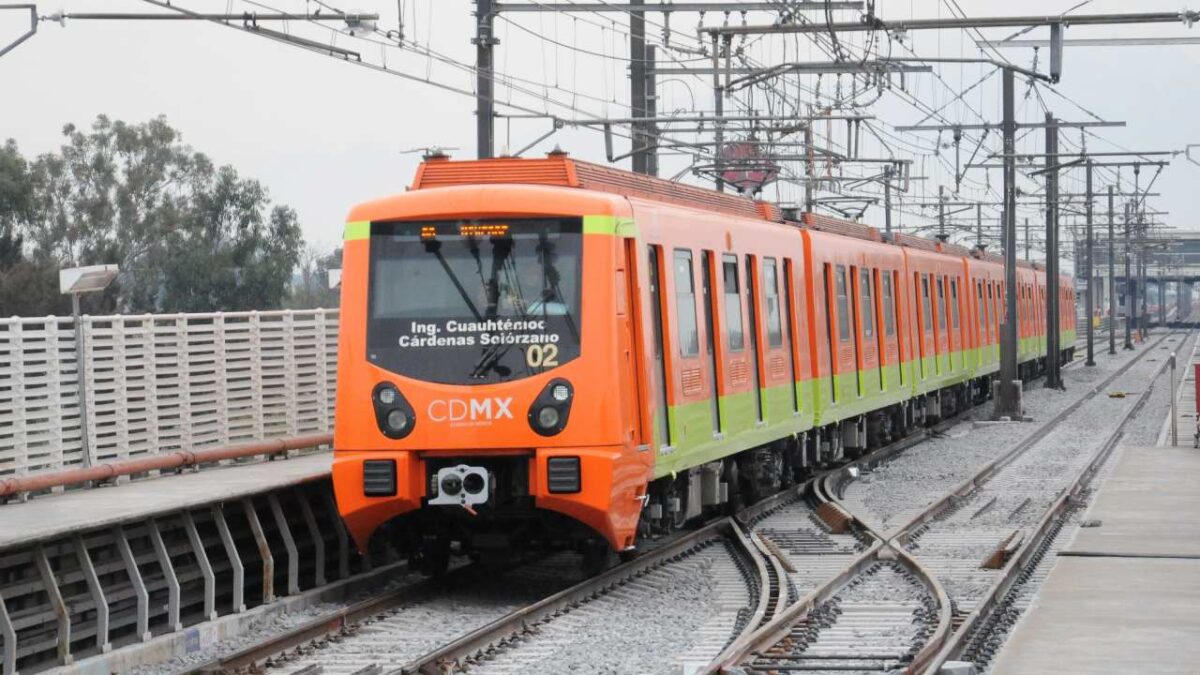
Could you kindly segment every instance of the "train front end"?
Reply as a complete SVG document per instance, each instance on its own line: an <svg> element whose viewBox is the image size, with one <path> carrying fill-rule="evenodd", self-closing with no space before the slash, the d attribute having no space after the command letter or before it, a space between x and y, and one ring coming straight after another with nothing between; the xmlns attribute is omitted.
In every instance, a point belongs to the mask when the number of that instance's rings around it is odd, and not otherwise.
<svg viewBox="0 0 1200 675"><path fill-rule="evenodd" d="M521 185L468 185L415 191L355 208L347 224L344 248L333 481L339 509L359 549L366 550L373 536L386 536L435 573L453 551L491 558L532 547L595 546L619 550L632 546L650 466L635 445L636 410L622 393L633 380L623 290L618 289L623 246L617 232L624 200L568 188Z"/></svg>

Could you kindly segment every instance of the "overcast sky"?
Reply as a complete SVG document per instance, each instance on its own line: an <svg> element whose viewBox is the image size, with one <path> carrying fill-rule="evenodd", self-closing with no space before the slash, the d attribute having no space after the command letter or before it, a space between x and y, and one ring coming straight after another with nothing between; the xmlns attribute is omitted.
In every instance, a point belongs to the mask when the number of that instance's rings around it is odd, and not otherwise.
<svg viewBox="0 0 1200 675"><path fill-rule="evenodd" d="M403 190L410 181L420 154L402 151L434 145L461 148L450 153L463 158L474 154L473 101L467 97L209 23L68 21L65 27L45 21L32 39L0 59L0 138L13 137L28 156L57 148L63 123L88 124L98 113L133 122L164 114L192 146L264 182L274 199L297 208L307 240L325 249L339 242L345 214L354 203ZM1096 116L1128 122L1128 128L1097 131L1107 140L1089 139L1091 150L1174 150L1200 141L1200 45L1187 46L1068 48L1060 91ZM534 84L522 85L562 102L536 106L566 117L625 114L628 85L618 55L625 47L621 17L548 18L522 14L498 23L497 66ZM360 0L343 8L381 12L383 29L395 29L398 5L405 8L406 37L464 63L473 62L471 2L464 0ZM1169 211L1167 222L1200 230L1200 168L1180 157L1155 183L1154 208ZM965 122L998 116L999 78L992 78L959 102L929 76L911 76L912 93ZM367 45L364 59L462 88L471 89L470 74L425 57ZM1079 0L958 0L973 15L1045 14L1067 10ZM941 36L912 35L908 44L924 56L976 56L967 35L953 30ZM604 161L602 139L598 133L567 129L534 148L537 155L558 144L585 159ZM1067 38L1164 35L1200 37L1200 30L1174 25L1068 29ZM38 3L42 15L60 11L157 11L139 0L62 0ZM499 121L497 150L520 148L549 128L548 120ZM703 85L664 84L662 109L711 108L711 94ZM878 0L884 17L950 16L945 2ZM1177 0L1127 2L1095 0L1076 13L1179 11ZM924 115L885 96L871 112L891 125L915 123ZM754 53L761 59L823 60L814 51L761 44ZM965 86L986 72L981 65L939 69L949 87ZM680 15L671 25L672 45L695 44L696 17ZM1078 106L1046 92L1042 99L1060 118L1090 119ZM24 29L22 13L0 12L0 44ZM953 182L943 164L927 167L923 192L936 194L938 183ZM218 11L248 7L243 1L183 0L184 6ZM1039 119L1042 111L1033 97L1021 100L1022 119ZM1032 65L1031 50L1004 50L1015 63ZM979 172L970 179L982 184L994 186L1000 174ZM267 5L303 10L304 0L275 0ZM691 160L680 156L663 160L667 174ZM1026 138L1022 151L1035 151L1042 139ZM663 31L656 18L649 29L661 42ZM1082 190L1082 171L1065 188ZM879 210L870 210L864 220L879 224ZM997 29L987 36L1001 39L1014 31ZM792 188L771 195L794 200ZM932 145L935 137L910 139ZM517 94L513 102L538 100ZM1022 37L1045 37L1043 29Z"/></svg>

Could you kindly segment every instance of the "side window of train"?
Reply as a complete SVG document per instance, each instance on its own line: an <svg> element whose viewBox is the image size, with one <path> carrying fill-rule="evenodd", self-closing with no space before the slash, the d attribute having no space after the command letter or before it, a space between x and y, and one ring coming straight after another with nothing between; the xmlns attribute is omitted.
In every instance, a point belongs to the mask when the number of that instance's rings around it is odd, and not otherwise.
<svg viewBox="0 0 1200 675"><path fill-rule="evenodd" d="M950 303L952 318L952 328L957 330L960 326L960 313L957 278L950 279Z"/></svg>
<svg viewBox="0 0 1200 675"><path fill-rule="evenodd" d="M938 309L938 326L940 330L944 332L946 328L946 307L944 281L943 277L937 277L936 282Z"/></svg>
<svg viewBox="0 0 1200 675"><path fill-rule="evenodd" d="M986 343L990 340L984 330L988 323L987 306L984 301L983 282L977 280L977 306L975 319L976 321L976 330L980 343Z"/></svg>
<svg viewBox="0 0 1200 675"><path fill-rule="evenodd" d="M896 326L895 305L892 282L892 273L885 271L880 271L880 277L882 290L884 321L884 331L886 336L894 336L896 332Z"/></svg>
<svg viewBox="0 0 1200 675"><path fill-rule="evenodd" d="M992 286L996 286L995 282L989 281L988 283L984 283L985 290L988 295L988 310L994 309L995 305L992 305L992 299L991 290ZM1000 312L995 312L996 318L1000 318ZM988 330L991 330L991 323L989 320L988 325ZM996 293L996 297L1000 297L1000 293ZM1001 324L997 322L997 327Z"/></svg>
<svg viewBox="0 0 1200 675"><path fill-rule="evenodd" d="M928 275L921 275L922 301L923 327L925 332L932 332L932 313L930 293L929 280Z"/></svg>
<svg viewBox="0 0 1200 675"><path fill-rule="evenodd" d="M695 295L695 287L692 251L675 249L674 254L674 277L678 335L681 356L688 357L697 355L699 351L699 342Z"/></svg>
<svg viewBox="0 0 1200 675"><path fill-rule="evenodd" d="M872 289L872 271L869 269L861 269L859 276L860 308L862 315L862 322L864 338L874 338L874 333L875 309L873 300L874 296Z"/></svg>
<svg viewBox="0 0 1200 675"><path fill-rule="evenodd" d="M777 348L783 344L782 318L780 308L780 299L778 279L777 261L773 258L763 258L763 293L767 326L768 346Z"/></svg>
<svg viewBox="0 0 1200 675"><path fill-rule="evenodd" d="M742 326L741 302L737 259L735 255L725 254L722 258L722 267L724 307L729 348L733 351L741 351L744 347L744 336Z"/></svg>
<svg viewBox="0 0 1200 675"><path fill-rule="evenodd" d="M837 306L838 332L839 341L844 341L850 338L849 309L846 268L842 265L837 265L835 271L835 294Z"/></svg>

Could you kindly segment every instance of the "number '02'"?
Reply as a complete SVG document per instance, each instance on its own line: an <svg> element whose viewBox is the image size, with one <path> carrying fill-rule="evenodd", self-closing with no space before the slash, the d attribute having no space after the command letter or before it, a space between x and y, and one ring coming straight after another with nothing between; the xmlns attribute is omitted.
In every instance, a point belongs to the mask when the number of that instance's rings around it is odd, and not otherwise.
<svg viewBox="0 0 1200 675"><path fill-rule="evenodd" d="M542 367L546 368L558 366L558 349L557 345L551 344L539 345L541 344L531 344L526 351L526 358L528 366L534 368Z"/></svg>

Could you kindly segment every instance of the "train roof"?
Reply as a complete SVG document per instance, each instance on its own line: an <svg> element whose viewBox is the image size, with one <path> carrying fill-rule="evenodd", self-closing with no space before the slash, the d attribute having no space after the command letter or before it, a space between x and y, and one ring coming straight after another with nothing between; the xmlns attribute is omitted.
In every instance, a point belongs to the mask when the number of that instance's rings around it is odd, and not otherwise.
<svg viewBox="0 0 1200 675"><path fill-rule="evenodd" d="M961 257L968 257L1003 264L1003 259L997 255L908 234L894 233L887 237L876 228L863 224L811 212L799 213L797 219L787 219L777 205L743 196L685 184L574 159L563 151L553 151L543 158L522 158L506 157L476 160L452 160L446 155L430 156L419 166L410 191L462 185L514 184L554 186L596 191L719 212L741 217L783 224L845 236ZM1039 269L1036 265L1019 260L1020 267Z"/></svg>

